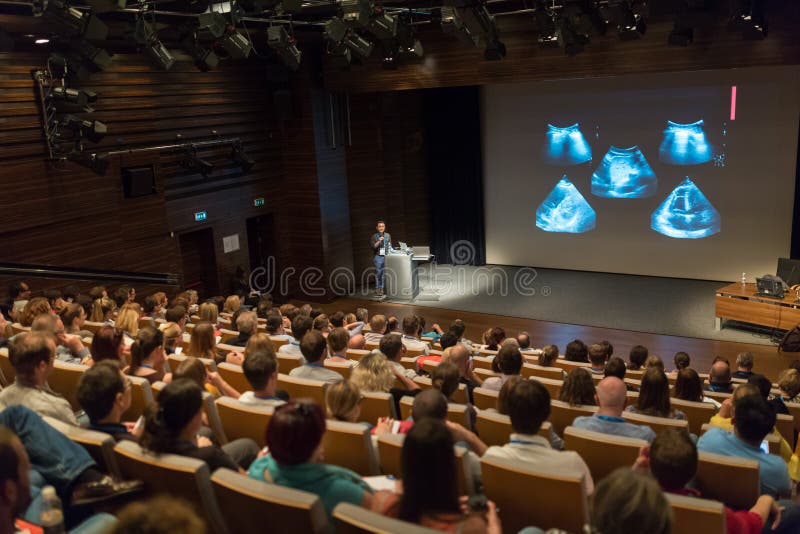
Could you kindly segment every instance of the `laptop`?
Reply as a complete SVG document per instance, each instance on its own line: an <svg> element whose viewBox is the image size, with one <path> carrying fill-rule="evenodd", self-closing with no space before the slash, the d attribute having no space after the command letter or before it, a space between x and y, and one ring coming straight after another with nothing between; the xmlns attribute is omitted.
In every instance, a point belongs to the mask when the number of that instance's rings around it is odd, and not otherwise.
<svg viewBox="0 0 800 534"><path fill-rule="evenodd" d="M765 297L778 298L783 299L785 294L783 284L783 283L779 278L773 277L764 277L760 278L756 278L756 295Z"/></svg>

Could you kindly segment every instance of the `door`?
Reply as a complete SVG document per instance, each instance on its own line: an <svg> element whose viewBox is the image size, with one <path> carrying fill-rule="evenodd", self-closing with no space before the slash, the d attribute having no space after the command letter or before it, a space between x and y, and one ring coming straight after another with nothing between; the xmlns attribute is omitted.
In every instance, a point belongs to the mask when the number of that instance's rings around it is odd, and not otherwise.
<svg viewBox="0 0 800 534"><path fill-rule="evenodd" d="M274 219L272 213L246 219L247 229L247 237L251 272L259 267L270 268L269 257L275 258L277 255L275 237ZM272 265L275 266L274 259Z"/></svg>
<svg viewBox="0 0 800 534"><path fill-rule="evenodd" d="M208 227L200 230L179 234L179 243L182 261L184 288L197 290L201 298L211 297L219 294L219 287L213 229Z"/></svg>

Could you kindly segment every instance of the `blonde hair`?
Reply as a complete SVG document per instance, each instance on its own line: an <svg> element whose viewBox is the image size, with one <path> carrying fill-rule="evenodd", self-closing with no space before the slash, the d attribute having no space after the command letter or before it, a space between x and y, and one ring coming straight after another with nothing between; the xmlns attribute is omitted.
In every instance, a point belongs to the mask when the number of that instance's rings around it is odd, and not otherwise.
<svg viewBox="0 0 800 534"><path fill-rule="evenodd" d="M51 313L52 309L47 298L42 297L35 297L27 302L21 313L20 320L20 324L23 326L31 326L31 325L36 317L43 314L47 314Z"/></svg>
<svg viewBox="0 0 800 534"><path fill-rule="evenodd" d="M114 300L108 297L103 297L95 300L93 304L90 319L93 322L104 322L108 314L116 309L116 304Z"/></svg>
<svg viewBox="0 0 800 534"><path fill-rule="evenodd" d="M167 302L167 296L165 292L156 292L151 295L152 297L159 305L164 306Z"/></svg>
<svg viewBox="0 0 800 534"><path fill-rule="evenodd" d="M264 333L257 333L249 338L246 344L244 352L245 357L254 352L260 350L265 350L274 349L273 344L268 335Z"/></svg>
<svg viewBox="0 0 800 534"><path fill-rule="evenodd" d="M778 378L778 387L792 399L800 393L800 374L796 369L790 368L781 372Z"/></svg>
<svg viewBox="0 0 800 534"><path fill-rule="evenodd" d="M170 322L162 325L160 328L163 334L163 345L165 349L170 348L175 348L176 340L180 340L182 337L182 332L180 326L176 323Z"/></svg>
<svg viewBox="0 0 800 534"><path fill-rule="evenodd" d="M218 308L216 304L209 302L205 302L199 306L198 313L201 321L208 321L215 325L218 321Z"/></svg>
<svg viewBox="0 0 800 534"><path fill-rule="evenodd" d="M139 315L133 307L123 307L119 313L115 322L115 327L126 332L132 336L136 336L139 329L138 325Z"/></svg>
<svg viewBox="0 0 800 534"><path fill-rule="evenodd" d="M129 302L124 304L123 304L121 308L120 307L120 312L127 309L131 309L135 311L138 315L142 313L142 309L140 305L138 303L134 302Z"/></svg>
<svg viewBox="0 0 800 534"><path fill-rule="evenodd" d="M351 377L351 381L362 390L372 392L388 392L394 385L395 377L391 365L384 354L374 351L362 358L358 366L354 368Z"/></svg>
<svg viewBox="0 0 800 534"><path fill-rule="evenodd" d="M186 351L186 355L201 358L216 359L216 343L214 327L210 322L203 321L197 324L191 333L189 346Z"/></svg>
<svg viewBox="0 0 800 534"><path fill-rule="evenodd" d="M241 304L240 298L236 295L232 295L227 297L224 303L223 312L228 313L234 313L240 308Z"/></svg>
<svg viewBox="0 0 800 534"><path fill-rule="evenodd" d="M335 419L341 421L349 421L348 416L354 411L361 401L362 395L357 385L348 380L344 380L328 386L326 390L326 406L328 418Z"/></svg>

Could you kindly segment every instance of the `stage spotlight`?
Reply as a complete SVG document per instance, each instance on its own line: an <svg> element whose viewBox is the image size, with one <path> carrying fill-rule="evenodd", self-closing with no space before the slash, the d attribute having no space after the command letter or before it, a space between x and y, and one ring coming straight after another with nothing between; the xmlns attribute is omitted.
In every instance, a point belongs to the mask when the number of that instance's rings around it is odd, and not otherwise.
<svg viewBox="0 0 800 534"><path fill-rule="evenodd" d="M763 0L735 0L732 7L732 17L730 23L730 28L741 32L744 39L751 40L763 40L767 35L768 29L766 15L766 2Z"/></svg>
<svg viewBox="0 0 800 534"><path fill-rule="evenodd" d="M224 35L228 24L225 17L221 13L213 12L208 13L204 13L198 16L198 29L207 31L215 38L219 38Z"/></svg>
<svg viewBox="0 0 800 534"><path fill-rule="evenodd" d="M612 22L616 26L618 35L621 40L633 40L641 38L646 32L647 27L645 18L646 10L646 2L635 0L613 0L609 2L608 7L612 20L607 22Z"/></svg>
<svg viewBox="0 0 800 534"><path fill-rule="evenodd" d="M240 143L237 143L232 146L231 154L231 158L236 165L240 166L244 173L248 173L252 168L255 164L255 161L246 154L243 149Z"/></svg>
<svg viewBox="0 0 800 534"><path fill-rule="evenodd" d="M374 45L348 28L342 19L336 18L331 18L325 25L324 37L338 46L343 45L353 53L362 58L367 58L372 52ZM348 64L352 59L351 57Z"/></svg>
<svg viewBox="0 0 800 534"><path fill-rule="evenodd" d="M499 40L499 33L495 24L494 18L488 11L485 5L478 0L446 0L446 5L453 8L463 27L476 45L485 47L485 58L489 60L498 60L505 57L506 51L505 45Z"/></svg>
<svg viewBox="0 0 800 534"><path fill-rule="evenodd" d="M414 58L420 58L424 56L424 50L420 41L416 38L410 14L406 13L400 13L397 18L397 35L395 40L397 44L396 48L399 55Z"/></svg>
<svg viewBox="0 0 800 534"><path fill-rule="evenodd" d="M99 121L82 119L73 115L65 115L60 122L61 125L72 131L74 137L87 139L95 143L99 142L103 139L107 132L107 126L103 123Z"/></svg>
<svg viewBox="0 0 800 534"><path fill-rule="evenodd" d="M349 48L343 45L336 45L330 52L333 64L340 70L345 70L349 69L352 59L352 54Z"/></svg>
<svg viewBox="0 0 800 534"><path fill-rule="evenodd" d="M139 17L137 21L134 36L135 40L144 47L145 53L149 56L160 66L165 70L169 70L173 65L175 61L174 57L160 40L157 35L157 30L149 23L143 17Z"/></svg>
<svg viewBox="0 0 800 534"><path fill-rule="evenodd" d="M66 155L68 160L90 169L96 174L102 176L106 174L110 164L109 157L107 154L90 153L82 151L73 151Z"/></svg>
<svg viewBox="0 0 800 534"><path fill-rule="evenodd" d="M207 176L212 172L214 167L212 163L199 157L195 148L191 147L186 151L185 158L181 161L181 165L188 170L201 173L203 176Z"/></svg>
<svg viewBox="0 0 800 534"><path fill-rule="evenodd" d="M559 45L564 48L566 54L572 56L584 51L585 44L589 43L589 35L577 32L570 24L568 20L562 18L561 24L557 32Z"/></svg>
<svg viewBox="0 0 800 534"><path fill-rule="evenodd" d="M106 50L99 48L84 40L76 40L71 43L71 49L75 54L68 58L71 66L81 60L88 61L95 68L99 70L103 70L109 66L111 62L111 57Z"/></svg>
<svg viewBox="0 0 800 534"><path fill-rule="evenodd" d="M297 48L295 38L288 33L283 26L270 26L267 30L267 38L268 46L276 52L286 66L293 70L298 70L302 56L301 51Z"/></svg>
<svg viewBox="0 0 800 534"><path fill-rule="evenodd" d="M57 108L61 111L90 112L94 110L87 104L97 101L97 95L93 91L56 86L51 91L50 96L56 103Z"/></svg>
<svg viewBox="0 0 800 534"><path fill-rule="evenodd" d="M537 5L536 11L534 16L536 21L538 36L537 40L541 48L556 48L560 45L557 33L556 16L554 12L550 10L544 0L541 0Z"/></svg>
<svg viewBox="0 0 800 534"><path fill-rule="evenodd" d="M45 14L58 25L62 27L65 35L72 36L80 36L86 39L100 41L105 40L108 35L108 27L94 15L88 12L72 7L64 0L50 0L44 4Z"/></svg>
<svg viewBox="0 0 800 534"><path fill-rule="evenodd" d="M250 54L252 50L252 43L243 33L238 30L229 27L229 30L220 41L220 43L232 59L246 59Z"/></svg>
<svg viewBox="0 0 800 534"><path fill-rule="evenodd" d="M363 28L377 38L382 40L394 38L397 33L397 18L384 12L381 7L376 7L373 0L343 0L341 4L342 12L342 19L352 26Z"/></svg>
<svg viewBox="0 0 800 534"><path fill-rule="evenodd" d="M193 59L196 67L203 72L207 72L214 68L216 68L219 62L219 58L213 51L206 48L198 41L194 33L191 32L184 36L181 42L182 46Z"/></svg>

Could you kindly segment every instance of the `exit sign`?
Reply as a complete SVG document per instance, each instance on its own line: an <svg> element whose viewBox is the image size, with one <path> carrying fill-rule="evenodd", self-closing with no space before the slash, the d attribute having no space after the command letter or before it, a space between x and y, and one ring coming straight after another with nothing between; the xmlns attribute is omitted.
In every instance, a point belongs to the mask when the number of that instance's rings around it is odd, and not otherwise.
<svg viewBox="0 0 800 534"><path fill-rule="evenodd" d="M207 218L207 212L205 211L194 212L195 221L199 222L201 221L205 221Z"/></svg>
<svg viewBox="0 0 800 534"><path fill-rule="evenodd" d="M259 197L254 199L253 203L255 207L263 207L265 202L263 197Z"/></svg>

